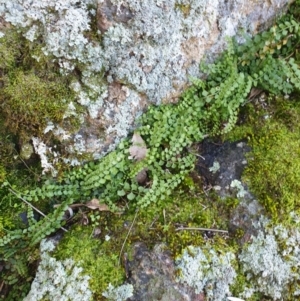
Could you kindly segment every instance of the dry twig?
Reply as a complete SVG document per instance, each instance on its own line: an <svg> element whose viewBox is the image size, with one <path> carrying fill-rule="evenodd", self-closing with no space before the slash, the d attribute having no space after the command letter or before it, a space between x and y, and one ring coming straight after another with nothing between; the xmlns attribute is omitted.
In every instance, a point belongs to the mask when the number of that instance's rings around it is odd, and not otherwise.
<svg viewBox="0 0 300 301"><path fill-rule="evenodd" d="M131 231L136 219L138 212L138 211L137 209L133 220L128 232L124 241L121 248L119 256L119 266L121 263L121 258L124 247Z"/></svg>
<svg viewBox="0 0 300 301"><path fill-rule="evenodd" d="M190 230L205 231L217 232L222 233L227 233L228 235L228 231L226 230L213 229L205 228L189 227L180 227L176 229L176 231L185 230Z"/></svg>

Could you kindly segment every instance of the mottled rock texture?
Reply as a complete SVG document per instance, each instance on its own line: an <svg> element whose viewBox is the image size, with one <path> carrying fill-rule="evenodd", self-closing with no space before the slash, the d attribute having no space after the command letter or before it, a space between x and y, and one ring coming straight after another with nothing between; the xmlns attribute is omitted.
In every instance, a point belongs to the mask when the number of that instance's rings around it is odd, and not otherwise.
<svg viewBox="0 0 300 301"><path fill-rule="evenodd" d="M283 12L288 1L279 0L270 2L266 1L221 1L177 0L162 1L158 0L130 1L103 0L98 2L97 19L99 28L104 34L104 42L105 56L109 63L106 68L109 87L117 82L123 86L123 90L127 91L126 98L121 96L109 101L110 105L110 111L115 116L109 121L110 127L109 131L119 137L129 130L134 123L135 118L151 103L158 104L163 103L176 102L180 94L188 85L190 76L194 77L201 76L199 62L204 59L212 60L226 48L227 38L234 36L242 43L245 35L253 35L270 25L276 17Z"/></svg>
<svg viewBox="0 0 300 301"><path fill-rule="evenodd" d="M205 301L203 293L196 294L193 289L185 285L178 283L175 279L175 265L172 257L163 245L156 245L152 251L147 248L143 243L136 243L133 247L133 259L129 264L129 276L128 280L134 287L134 295L128 300L133 301L152 301L156 300L167 301Z"/></svg>
<svg viewBox="0 0 300 301"><path fill-rule="evenodd" d="M232 210L229 223L229 230L232 235L238 231L243 230L243 234L239 239L239 243L242 245L250 241L251 236L256 236L258 228L255 228L254 223L256 223L265 213L262 207L248 189L248 187L241 181L242 173L247 164L246 154L251 150L245 141L217 143L205 140L200 144L199 149L201 156L198 160L196 167L196 169L202 177L208 189L213 188L220 197L226 201L226 197L237 197L239 201L239 205ZM238 189L231 184L236 180L241 186L243 190L243 195L238 195ZM218 170L212 170L212 167L218 162Z"/></svg>
<svg viewBox="0 0 300 301"><path fill-rule="evenodd" d="M68 73L80 70L82 75L79 81L71 84L77 96L74 101L86 107L88 113L84 116L80 132L71 135L65 142L67 151L77 153L89 152L97 159L112 148L134 128L136 119L150 104L156 104L176 102L183 89L189 85L189 77L201 76L198 63L204 59L212 60L226 48L227 37L235 36L239 42L243 43L245 35L251 36L272 24L275 18L285 11L289 0L176 0L87 0L78 2L74 0L14 0L10 1L0 0L0 16L2 24L10 24L21 29L28 41L33 44L38 42L44 55L57 62L63 72ZM5 34L5 30L0 26L1 35ZM69 136L60 131L65 138Z"/></svg>

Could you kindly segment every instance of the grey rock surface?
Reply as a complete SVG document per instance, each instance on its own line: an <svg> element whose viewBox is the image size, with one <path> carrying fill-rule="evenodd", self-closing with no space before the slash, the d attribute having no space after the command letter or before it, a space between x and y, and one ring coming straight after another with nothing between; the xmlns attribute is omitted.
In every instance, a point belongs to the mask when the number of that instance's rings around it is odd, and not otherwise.
<svg viewBox="0 0 300 301"><path fill-rule="evenodd" d="M70 154L89 153L98 158L114 148L135 126L135 121L150 104L172 103L177 101L180 94L189 84L189 78L201 76L200 61L204 59L211 61L227 47L227 37L235 37L242 44L245 35L251 36L271 25L276 18L285 11L290 0L274 0L270 1L260 0L145 0L141 1L131 0L87 0L79 2L75 0L51 0L47 1L33 0L0 0L0 37L5 34L3 24L11 25L20 29L33 47L37 42L44 55L49 57L60 66L61 72L67 74L78 68L82 74L78 82L73 82L71 86L77 96L73 100L86 108L88 113L83 116L81 129L76 133L68 133L66 129L61 129L50 123L46 130L53 132L63 143ZM67 116L75 114L71 102ZM69 164L76 164L76 159L68 159ZM50 145L45 152L52 156ZM44 137L39 137L42 142Z"/></svg>
<svg viewBox="0 0 300 301"><path fill-rule="evenodd" d="M206 183L215 187L221 197L225 197L231 194L230 185L234 179L241 180L243 170L247 163L245 156L245 154L251 150L249 146L244 141L229 143L231 142L218 143L205 140L200 145L200 152L201 156L198 160L197 165L197 169L201 175L205 178ZM216 170L212 169L216 165L220 167Z"/></svg>
<svg viewBox="0 0 300 301"><path fill-rule="evenodd" d="M108 100L111 119L103 122L110 125L109 131L117 140L132 128L136 119L149 104L156 104L176 102L181 93L189 84L189 77L197 77L202 75L199 66L200 61L204 59L211 61L227 47L227 38L234 36L240 42L244 42L244 35L251 36L271 25L275 18L285 11L288 1L284 0L269 1L222 1L176 0L160 1L146 0L138 2L129 0L123 1L107 0L98 2L98 24L109 20L105 27L104 44L108 85L121 84L126 92L126 98L118 97L113 101L109 96Z"/></svg>
<svg viewBox="0 0 300 301"><path fill-rule="evenodd" d="M233 142L216 143L206 140L200 144L200 152L201 156L198 160L196 169L203 178L208 188L213 188L220 197L226 201L226 197L237 197L239 201L238 206L232 210L229 225L229 231L232 233L242 230L243 234L239 241L242 244L249 242L252 236L256 236L258 228L255 228L253 224L257 222L264 213L262 206L258 202L241 179L242 173L247 164L246 155L251 149L246 143L245 141ZM240 195L236 187L232 187L232 182L238 180L244 192ZM211 169L218 161L218 170Z"/></svg>
<svg viewBox="0 0 300 301"><path fill-rule="evenodd" d="M203 293L196 294L193 289L178 283L175 279L175 269L174 260L164 245L156 245L151 251L142 243L136 243L133 247L133 259L129 265L129 277L128 282L134 286L134 296L128 299L131 301L205 301Z"/></svg>

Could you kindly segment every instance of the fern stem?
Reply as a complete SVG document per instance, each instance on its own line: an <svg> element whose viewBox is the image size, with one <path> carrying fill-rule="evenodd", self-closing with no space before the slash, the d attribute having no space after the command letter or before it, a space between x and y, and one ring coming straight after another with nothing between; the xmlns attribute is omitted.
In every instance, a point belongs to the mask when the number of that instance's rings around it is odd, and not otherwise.
<svg viewBox="0 0 300 301"><path fill-rule="evenodd" d="M8 190L21 200L29 206L34 210L44 217L45 218L49 220L50 220L45 214L38 209L23 198L19 195L14 190L10 188L8 188ZM63 227L60 227L63 231L68 232L68 230Z"/></svg>

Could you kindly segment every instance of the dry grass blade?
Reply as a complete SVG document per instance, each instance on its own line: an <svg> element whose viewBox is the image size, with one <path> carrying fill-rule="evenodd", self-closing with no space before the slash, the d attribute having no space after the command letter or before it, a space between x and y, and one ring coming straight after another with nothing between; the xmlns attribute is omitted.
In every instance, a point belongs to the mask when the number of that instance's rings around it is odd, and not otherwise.
<svg viewBox="0 0 300 301"><path fill-rule="evenodd" d="M121 263L121 258L124 247L131 231L135 222L138 212L138 211L137 209L133 220L128 232L124 241L121 248L119 256L119 266Z"/></svg>

